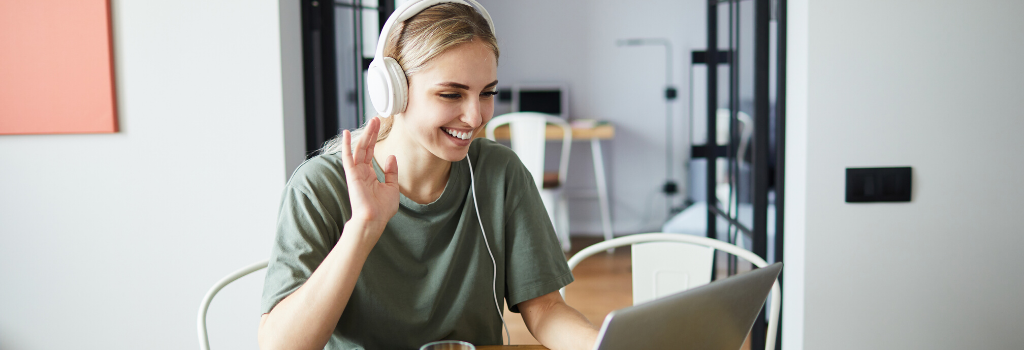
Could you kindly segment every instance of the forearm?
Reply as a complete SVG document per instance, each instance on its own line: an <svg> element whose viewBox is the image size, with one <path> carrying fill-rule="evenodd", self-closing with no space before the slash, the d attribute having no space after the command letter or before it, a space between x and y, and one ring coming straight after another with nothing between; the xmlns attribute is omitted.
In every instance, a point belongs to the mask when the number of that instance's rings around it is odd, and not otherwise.
<svg viewBox="0 0 1024 350"><path fill-rule="evenodd" d="M276 349L323 349L334 329L348 302L366 259L383 227L349 221L345 226L339 241L332 250L301 287L284 299L273 308L271 312L262 316L258 336L260 348L265 350Z"/></svg>
<svg viewBox="0 0 1024 350"><path fill-rule="evenodd" d="M559 297L558 300L540 308L532 308L528 311L523 309L523 315L529 329L535 338L542 344L551 349L574 349L587 350L592 349L598 334L598 329L578 311L564 303Z"/></svg>

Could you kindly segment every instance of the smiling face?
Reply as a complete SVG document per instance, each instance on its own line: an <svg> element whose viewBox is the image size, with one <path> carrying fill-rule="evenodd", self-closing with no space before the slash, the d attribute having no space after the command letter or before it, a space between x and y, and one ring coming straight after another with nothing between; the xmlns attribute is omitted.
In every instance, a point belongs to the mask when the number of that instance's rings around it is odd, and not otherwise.
<svg viewBox="0 0 1024 350"><path fill-rule="evenodd" d="M396 116L395 126L410 145L417 146L426 152L414 152L452 162L461 160L466 156L473 136L492 118L496 88L496 59L493 49L477 41L459 45L436 57L421 70L409 77L409 99L406 111Z"/></svg>

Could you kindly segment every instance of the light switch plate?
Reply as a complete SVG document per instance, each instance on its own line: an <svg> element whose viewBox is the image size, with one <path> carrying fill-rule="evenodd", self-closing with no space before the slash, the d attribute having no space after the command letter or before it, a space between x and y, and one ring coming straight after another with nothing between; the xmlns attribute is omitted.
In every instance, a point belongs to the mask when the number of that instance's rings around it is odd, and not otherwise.
<svg viewBox="0 0 1024 350"><path fill-rule="evenodd" d="M846 168L846 202L851 203L878 202L907 202L911 201L912 177L912 167L886 167L884 168Z"/></svg>

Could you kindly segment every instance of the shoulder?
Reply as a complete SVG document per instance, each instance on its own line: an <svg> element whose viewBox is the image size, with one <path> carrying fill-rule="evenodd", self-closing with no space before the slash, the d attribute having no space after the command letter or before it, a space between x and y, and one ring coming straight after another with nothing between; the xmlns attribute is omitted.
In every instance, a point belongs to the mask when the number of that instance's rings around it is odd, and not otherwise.
<svg viewBox="0 0 1024 350"><path fill-rule="evenodd" d="M472 160L473 170L478 180L482 179L486 182L491 183L494 188L506 191L514 191L528 185L533 187L533 178L529 171L514 151L502 144L486 139L481 138L473 141L468 156ZM498 185L501 182L503 186Z"/></svg>
<svg viewBox="0 0 1024 350"><path fill-rule="evenodd" d="M516 154L508 147L494 141L483 138L478 138L471 144L468 156L473 162L474 168L497 169L506 169L510 167L516 168L523 167L522 163Z"/></svg>
<svg viewBox="0 0 1024 350"><path fill-rule="evenodd" d="M290 189L297 190L313 196L326 192L329 193L339 193L345 189L346 181L341 158L335 153L324 154L318 155L305 161L295 170L288 181L286 187Z"/></svg>

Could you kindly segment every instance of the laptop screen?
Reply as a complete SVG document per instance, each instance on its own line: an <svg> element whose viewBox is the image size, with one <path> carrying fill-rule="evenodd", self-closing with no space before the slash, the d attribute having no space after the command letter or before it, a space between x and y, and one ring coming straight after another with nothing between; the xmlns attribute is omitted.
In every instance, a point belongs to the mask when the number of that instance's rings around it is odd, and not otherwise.
<svg viewBox="0 0 1024 350"><path fill-rule="evenodd" d="M781 262L769 266L633 306L614 311L605 318L594 350L638 349L739 349L763 305L782 267Z"/></svg>
<svg viewBox="0 0 1024 350"><path fill-rule="evenodd" d="M562 98L560 90L519 90L519 106L518 110L524 112L539 112L559 116L562 114L562 105L561 107Z"/></svg>

